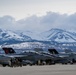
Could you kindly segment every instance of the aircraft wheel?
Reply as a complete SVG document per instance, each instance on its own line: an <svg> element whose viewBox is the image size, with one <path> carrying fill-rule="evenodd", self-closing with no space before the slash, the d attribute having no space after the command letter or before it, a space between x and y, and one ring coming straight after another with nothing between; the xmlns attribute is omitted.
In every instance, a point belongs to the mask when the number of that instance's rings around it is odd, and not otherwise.
<svg viewBox="0 0 76 75"><path fill-rule="evenodd" d="M1 65L4 67L6 67L6 64Z"/></svg>
<svg viewBox="0 0 76 75"><path fill-rule="evenodd" d="M73 64L72 60L71 62L70 60L70 64Z"/></svg>
<svg viewBox="0 0 76 75"><path fill-rule="evenodd" d="M67 65L67 63L64 64Z"/></svg>
<svg viewBox="0 0 76 75"><path fill-rule="evenodd" d="M32 66L32 64L30 64L28 65Z"/></svg>
<svg viewBox="0 0 76 75"><path fill-rule="evenodd" d="M73 64L74 63L74 59L73 58L70 62L70 64Z"/></svg>

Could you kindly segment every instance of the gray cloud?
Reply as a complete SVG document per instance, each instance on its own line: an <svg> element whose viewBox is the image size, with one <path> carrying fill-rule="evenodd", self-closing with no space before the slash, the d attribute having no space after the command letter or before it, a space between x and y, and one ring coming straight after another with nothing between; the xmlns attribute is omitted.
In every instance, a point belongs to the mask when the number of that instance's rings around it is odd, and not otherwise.
<svg viewBox="0 0 76 75"><path fill-rule="evenodd" d="M52 12L48 12L46 15L39 17L38 17L35 15L29 17L25 19L23 19L16 21L15 20L13 17L9 16L0 17L0 27L6 29L11 30L15 30L13 31L17 30L26 31L27 30L32 31L41 32L52 29L53 28L58 28L68 30L76 30L76 13L74 14L69 15L65 14L61 14Z"/></svg>

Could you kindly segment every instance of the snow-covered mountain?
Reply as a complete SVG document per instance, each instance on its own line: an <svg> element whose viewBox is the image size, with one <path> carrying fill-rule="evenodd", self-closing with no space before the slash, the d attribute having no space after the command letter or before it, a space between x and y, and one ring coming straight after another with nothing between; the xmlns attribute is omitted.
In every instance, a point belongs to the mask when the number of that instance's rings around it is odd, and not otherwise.
<svg viewBox="0 0 76 75"><path fill-rule="evenodd" d="M0 29L0 43L9 43L7 42L12 43L14 43L23 41L27 41L31 40L31 38L27 36L22 34L20 35L17 34L17 33L7 30Z"/></svg>
<svg viewBox="0 0 76 75"><path fill-rule="evenodd" d="M68 43L72 42L70 43L75 42L76 42L76 33L67 31L65 30L57 29L53 29L46 31L42 33L38 33L29 31L25 32L12 32L14 31L0 29L0 44L9 43L10 44L11 43L15 44L16 43L30 41L28 42L36 41L34 42L39 42L43 41L46 42L47 41L52 42L50 41L54 42L63 43L67 43L68 41Z"/></svg>
<svg viewBox="0 0 76 75"><path fill-rule="evenodd" d="M19 35L24 34L22 35L26 35L30 37L35 40L40 40L38 41L42 40L41 41L43 40L41 35L40 34L40 33L33 31L35 32L31 31L27 31L19 33ZM45 41L46 41L46 40L45 39Z"/></svg>
<svg viewBox="0 0 76 75"><path fill-rule="evenodd" d="M57 28L53 29L40 33L35 32L31 31L26 31L21 33L24 35L26 35L32 38L33 39L40 41L52 41L61 43L64 42L62 43L67 43L68 41L68 43L72 42L76 42L76 33L71 31L72 32L60 29L55 29Z"/></svg>
<svg viewBox="0 0 76 75"><path fill-rule="evenodd" d="M42 36L44 40L52 41L61 42L76 42L76 33L70 32L65 30L57 29L51 29L51 30L41 33L41 37Z"/></svg>

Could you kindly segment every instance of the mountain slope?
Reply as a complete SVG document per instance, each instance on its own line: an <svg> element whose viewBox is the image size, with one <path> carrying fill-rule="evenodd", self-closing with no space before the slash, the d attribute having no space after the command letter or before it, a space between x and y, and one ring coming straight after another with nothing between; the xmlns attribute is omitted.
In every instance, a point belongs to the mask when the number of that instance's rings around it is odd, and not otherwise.
<svg viewBox="0 0 76 75"><path fill-rule="evenodd" d="M41 34L43 37L43 39L50 41L63 42L76 42L76 33L69 32L64 30L58 29L51 29L51 30L41 33Z"/></svg>
<svg viewBox="0 0 76 75"><path fill-rule="evenodd" d="M31 38L25 35L19 35L16 33L11 31L0 29L0 43L4 43L9 42L14 43L15 41L15 43L23 41L27 41L31 40Z"/></svg>

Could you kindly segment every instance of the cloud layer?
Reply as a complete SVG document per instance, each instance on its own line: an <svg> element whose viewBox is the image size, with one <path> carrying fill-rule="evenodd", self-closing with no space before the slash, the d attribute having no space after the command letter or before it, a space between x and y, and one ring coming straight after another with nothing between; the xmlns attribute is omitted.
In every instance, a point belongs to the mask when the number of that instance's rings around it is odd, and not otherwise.
<svg viewBox="0 0 76 75"><path fill-rule="evenodd" d="M5 29L16 31L16 30L25 31L30 31L41 32L49 30L53 28L56 28L68 30L76 30L76 13L69 15L65 14L61 14L52 12L47 12L46 15L39 17L35 15L28 17L25 19L23 19L16 21L15 18L14 18L10 16L6 16L0 17L0 28Z"/></svg>

